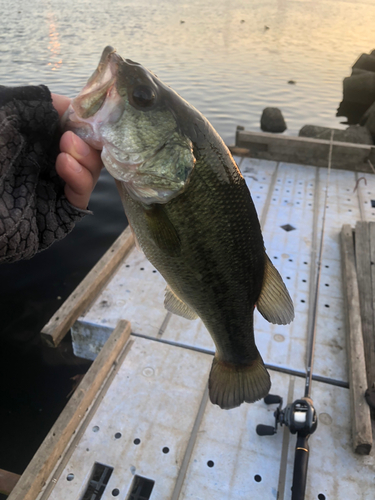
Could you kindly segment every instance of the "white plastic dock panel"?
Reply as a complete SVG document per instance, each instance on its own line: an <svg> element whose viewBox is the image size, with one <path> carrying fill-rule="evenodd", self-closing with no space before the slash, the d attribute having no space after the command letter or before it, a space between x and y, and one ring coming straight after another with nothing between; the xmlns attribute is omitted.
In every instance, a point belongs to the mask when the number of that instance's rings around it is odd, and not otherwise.
<svg viewBox="0 0 375 500"><path fill-rule="evenodd" d="M319 249L328 170L320 168L273 162L244 158L239 164L249 187L261 221L265 244L268 254L284 279L294 302L296 315L293 323L287 326L271 325L255 311L255 334L257 344L265 362L278 368L301 371L305 370L308 328L311 319L317 260ZM120 318L125 318L132 323L132 332L150 337L159 338L212 352L214 346L209 334L199 320L191 322L167 313L163 306L165 283L160 275L138 250L134 249L90 309L82 315L72 329L75 351L78 355L93 359ZM353 225L362 217L375 221L375 174L362 174L341 170L331 170L329 179L321 278L318 305L316 354L313 374L347 383L347 369L339 238L342 225L347 222Z"/></svg>
<svg viewBox="0 0 375 500"><path fill-rule="evenodd" d="M54 500L81 500L88 484L95 462L114 469L101 499L108 500L116 496L122 500L128 500L135 475L155 481L150 500L208 500L290 499L295 437L286 432L289 439L289 451L287 463L281 463L282 449L285 445L283 427L273 436L257 436L255 428L260 423L273 425L275 405L267 406L262 401L227 411L221 410L204 399L207 377L213 357L181 347L169 346L153 340L135 338L129 352L81 438L60 477L56 479L49 478L56 485L47 499ZM309 465L306 500L336 500L342 498L353 500L372 500L375 475L375 458L373 453L369 456L357 456L352 452L349 419L349 390L314 381L312 394L319 417L319 428L310 439L311 455ZM286 405L290 384L292 400L301 397L303 390L303 380L272 371L273 392L282 396ZM201 409L202 420L196 419ZM281 490L279 484L285 484Z"/></svg>
<svg viewBox="0 0 375 500"><path fill-rule="evenodd" d="M49 498L53 500L77 500L81 498L87 485L95 462L112 467L114 469L102 500L113 499L112 491L118 488L121 500L125 499L135 474L156 481L151 500L165 500L171 497L178 474L207 383L208 375L212 360L211 356L186 349L169 346L153 341L137 338L132 346L121 367Z"/></svg>

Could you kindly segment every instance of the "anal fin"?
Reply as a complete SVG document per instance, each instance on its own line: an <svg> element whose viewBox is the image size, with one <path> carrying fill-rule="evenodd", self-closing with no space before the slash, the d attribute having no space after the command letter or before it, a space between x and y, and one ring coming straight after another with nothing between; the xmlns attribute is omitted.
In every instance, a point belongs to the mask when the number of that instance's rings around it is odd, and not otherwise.
<svg viewBox="0 0 375 500"><path fill-rule="evenodd" d="M198 316L195 312L173 292L168 285L166 288L164 304L165 308L170 312L176 314L189 320L193 320L198 318Z"/></svg>
<svg viewBox="0 0 375 500"><path fill-rule="evenodd" d="M274 324L289 324L294 318L294 306L287 289L279 273L266 254L264 275L262 289L256 305L259 311L265 319Z"/></svg>

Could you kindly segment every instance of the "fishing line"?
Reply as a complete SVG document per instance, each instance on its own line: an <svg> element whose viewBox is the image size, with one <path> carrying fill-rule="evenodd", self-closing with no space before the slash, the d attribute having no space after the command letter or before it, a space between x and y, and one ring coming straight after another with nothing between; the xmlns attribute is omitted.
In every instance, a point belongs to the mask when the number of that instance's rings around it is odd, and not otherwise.
<svg viewBox="0 0 375 500"><path fill-rule="evenodd" d="M332 129L331 133L328 162L327 178L326 183L323 212L320 245L317 266L317 271L315 291L313 303L311 329L309 333L310 342L309 340L308 354L306 380L304 396L309 398L311 393L312 374L313 369L316 336L317 316L317 310L318 304L321 273L321 269L323 250L326 217L328 194L328 189L329 185L332 159L333 139L334 133Z"/></svg>

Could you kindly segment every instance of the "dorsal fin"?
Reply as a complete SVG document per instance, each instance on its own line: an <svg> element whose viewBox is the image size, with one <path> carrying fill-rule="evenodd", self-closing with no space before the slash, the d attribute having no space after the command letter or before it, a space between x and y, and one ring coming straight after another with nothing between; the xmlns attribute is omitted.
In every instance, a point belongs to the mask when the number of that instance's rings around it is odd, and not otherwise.
<svg viewBox="0 0 375 500"><path fill-rule="evenodd" d="M279 273L266 254L263 283L261 292L257 302L257 307L259 311L265 319L274 324L289 324L294 318L294 310L293 303L286 287Z"/></svg>

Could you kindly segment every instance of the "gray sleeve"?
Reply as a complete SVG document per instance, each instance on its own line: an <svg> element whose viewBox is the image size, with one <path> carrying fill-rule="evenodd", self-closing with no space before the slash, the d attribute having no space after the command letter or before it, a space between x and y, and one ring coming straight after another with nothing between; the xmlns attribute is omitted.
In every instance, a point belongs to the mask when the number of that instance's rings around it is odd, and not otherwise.
<svg viewBox="0 0 375 500"><path fill-rule="evenodd" d="M54 170L60 136L58 115L53 106L49 90L45 86L12 88L0 86L0 262L11 262L21 259L29 259L39 251L46 249L54 242L64 238L84 215L91 212L75 208L69 203L64 194L64 183Z"/></svg>

